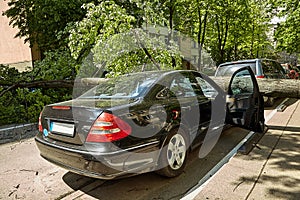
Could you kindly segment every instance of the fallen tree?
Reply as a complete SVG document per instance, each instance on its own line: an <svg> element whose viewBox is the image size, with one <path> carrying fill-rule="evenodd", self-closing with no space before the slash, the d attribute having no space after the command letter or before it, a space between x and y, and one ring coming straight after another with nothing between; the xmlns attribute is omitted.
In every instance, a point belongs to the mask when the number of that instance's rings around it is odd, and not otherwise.
<svg viewBox="0 0 300 200"><path fill-rule="evenodd" d="M265 96L274 97L282 97L295 98L300 99L300 80L290 79L257 79L258 84L260 92L262 92ZM223 89L227 91L231 78L232 77L209 77L212 79Z"/></svg>
<svg viewBox="0 0 300 200"><path fill-rule="evenodd" d="M2 89L4 90L0 91L0 97L4 95L7 92L17 88L72 88L74 84L74 81L72 80L38 80L40 81L25 82L11 83L3 82L1 83L0 81L0 87L4 88Z"/></svg>
<svg viewBox="0 0 300 200"><path fill-rule="evenodd" d="M9 91L16 88L72 88L76 82L76 87L80 87L80 83L84 87L92 87L106 80L102 78L85 78L83 79L79 79L75 81L73 80L52 80L38 81L18 83L11 84L5 83L6 84L0 82L0 87L5 88L0 92L0 96ZM295 98L300 99L300 80L290 79L257 79L260 91L266 96L273 97L282 97ZM224 90L227 91L228 87L231 77L209 77L212 79Z"/></svg>
<svg viewBox="0 0 300 200"><path fill-rule="evenodd" d="M43 88L47 89L52 88L73 88L75 83L77 87L85 89L88 89L101 83L102 82L106 81L108 79L102 78L81 78L83 79L69 80L36 80L28 82L20 82L14 83L2 81L0 81L0 88L2 88L2 90L0 90L0 97L4 95L5 93L15 89L18 88Z"/></svg>

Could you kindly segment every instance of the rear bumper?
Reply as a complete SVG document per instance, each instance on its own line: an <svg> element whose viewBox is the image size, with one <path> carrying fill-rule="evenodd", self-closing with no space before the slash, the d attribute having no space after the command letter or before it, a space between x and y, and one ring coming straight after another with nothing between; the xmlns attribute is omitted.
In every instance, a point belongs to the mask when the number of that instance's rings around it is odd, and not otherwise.
<svg viewBox="0 0 300 200"><path fill-rule="evenodd" d="M41 138L37 137L35 139L37 146L40 151L41 156L50 162L61 167L78 174L95 178L106 179L113 179L117 177L129 176L148 171L154 170L156 166L159 153L159 146L158 142L155 142L144 145L137 148L133 151L124 150L112 153L102 154L98 152L93 152L86 150L86 151L67 148L56 144L50 143Z"/></svg>

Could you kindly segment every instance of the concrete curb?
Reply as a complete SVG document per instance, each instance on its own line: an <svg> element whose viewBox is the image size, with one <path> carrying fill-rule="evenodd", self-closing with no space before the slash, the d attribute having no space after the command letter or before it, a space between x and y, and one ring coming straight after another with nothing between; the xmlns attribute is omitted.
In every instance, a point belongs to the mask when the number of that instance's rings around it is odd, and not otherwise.
<svg viewBox="0 0 300 200"><path fill-rule="evenodd" d="M0 127L0 144L3 144L16 141L20 141L27 138L34 137L38 132L37 127L37 123L32 123L30 124L24 124L12 125Z"/></svg>

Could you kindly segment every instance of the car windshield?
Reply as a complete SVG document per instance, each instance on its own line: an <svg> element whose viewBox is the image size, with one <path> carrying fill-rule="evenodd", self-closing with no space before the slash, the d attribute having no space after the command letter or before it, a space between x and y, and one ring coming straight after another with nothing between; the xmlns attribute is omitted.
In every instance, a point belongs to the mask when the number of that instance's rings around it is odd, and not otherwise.
<svg viewBox="0 0 300 200"><path fill-rule="evenodd" d="M79 97L80 98L93 98L97 99L101 98L105 99L106 98L132 98L140 96L144 94L150 87L160 75L159 73L142 73L138 74L132 74L128 75L120 76L116 78L108 79L104 82L96 86L90 90Z"/></svg>
<svg viewBox="0 0 300 200"><path fill-rule="evenodd" d="M246 66L250 66L252 70L255 73L256 72L255 67L256 63L254 62L247 62L243 63L234 63L226 65L221 65L218 69L216 73L216 76L232 76L233 73L239 69Z"/></svg>

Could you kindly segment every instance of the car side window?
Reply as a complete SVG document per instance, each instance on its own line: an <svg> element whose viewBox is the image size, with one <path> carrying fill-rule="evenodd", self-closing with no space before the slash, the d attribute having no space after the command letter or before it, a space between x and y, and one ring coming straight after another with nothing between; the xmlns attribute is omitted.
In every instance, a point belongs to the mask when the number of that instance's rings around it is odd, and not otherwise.
<svg viewBox="0 0 300 200"><path fill-rule="evenodd" d="M194 73L186 73L182 74L178 74L174 77L171 79L169 87L165 86L156 94L156 98L158 99L162 99L182 97L191 97L200 96L210 98L215 98L216 95L217 97L218 92L208 83L200 77L195 77Z"/></svg>
<svg viewBox="0 0 300 200"><path fill-rule="evenodd" d="M254 92L254 87L252 79L248 71L244 70L236 74L236 75L233 79L231 86L231 88L230 88L233 95L246 95L253 94Z"/></svg>
<svg viewBox="0 0 300 200"><path fill-rule="evenodd" d="M272 65L269 61L265 61L263 62L262 63L262 67L264 76L267 78L272 78L272 77L274 73L274 69Z"/></svg>
<svg viewBox="0 0 300 200"><path fill-rule="evenodd" d="M182 75L178 76L176 76L172 81L170 87L171 94L173 94L177 97L192 97L197 95L193 89L192 84L189 78Z"/></svg>
<svg viewBox="0 0 300 200"><path fill-rule="evenodd" d="M213 99L218 95L218 91L206 81L202 78L200 77L196 77L197 82L199 86L200 86L204 96L208 98L213 98Z"/></svg>
<svg viewBox="0 0 300 200"><path fill-rule="evenodd" d="M278 63L274 61L273 64L275 71L275 72L277 76L277 78L284 78L285 74L283 67Z"/></svg>
<svg viewBox="0 0 300 200"><path fill-rule="evenodd" d="M275 78L275 79L279 78L283 78L285 77L285 73L284 73L283 69L280 64L275 61L269 60L264 60L266 61L262 62L262 66L264 75L266 78Z"/></svg>

